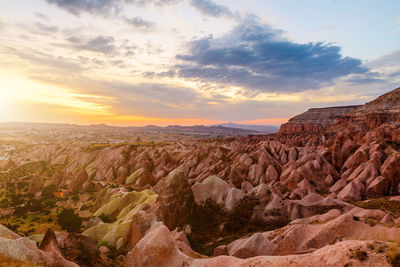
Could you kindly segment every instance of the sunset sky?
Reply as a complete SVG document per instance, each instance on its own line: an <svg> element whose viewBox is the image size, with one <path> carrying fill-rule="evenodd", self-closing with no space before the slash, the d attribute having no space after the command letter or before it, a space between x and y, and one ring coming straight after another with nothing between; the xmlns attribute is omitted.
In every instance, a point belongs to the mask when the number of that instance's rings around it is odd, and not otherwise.
<svg viewBox="0 0 400 267"><path fill-rule="evenodd" d="M400 86L400 0L394 0L184 0L0 0L0 121L59 122L84 124L103 123L114 125L180 124L184 125L211 124L228 121L251 124L279 124L311 107L331 106L364 103L383 93Z"/></svg>

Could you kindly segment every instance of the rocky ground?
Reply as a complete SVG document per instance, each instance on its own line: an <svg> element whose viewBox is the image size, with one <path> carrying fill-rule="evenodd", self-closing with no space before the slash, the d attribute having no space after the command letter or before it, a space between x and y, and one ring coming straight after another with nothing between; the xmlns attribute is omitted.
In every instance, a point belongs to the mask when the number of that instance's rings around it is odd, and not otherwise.
<svg viewBox="0 0 400 267"><path fill-rule="evenodd" d="M58 143L31 146L8 160L0 161L0 222L0 260L11 266L35 265L66 266L400 266L400 88L364 105L345 108L326 108L319 112L313 109L283 125L280 133L272 135L169 142L139 142L95 145Z"/></svg>

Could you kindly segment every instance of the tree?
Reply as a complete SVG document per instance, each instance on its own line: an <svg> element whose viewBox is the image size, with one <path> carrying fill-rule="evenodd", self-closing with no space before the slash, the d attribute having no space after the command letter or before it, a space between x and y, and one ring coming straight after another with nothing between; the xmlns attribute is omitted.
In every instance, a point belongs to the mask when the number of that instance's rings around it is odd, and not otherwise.
<svg viewBox="0 0 400 267"><path fill-rule="evenodd" d="M80 232L80 230L82 222L82 218L81 218L76 214L75 213L73 209L69 208L64 208L57 216L57 221L61 228L68 231L69 232Z"/></svg>
<svg viewBox="0 0 400 267"><path fill-rule="evenodd" d="M50 199L55 198L54 192L58 191L57 190L57 187L53 184L51 184L47 186L42 190L42 198L46 199Z"/></svg>

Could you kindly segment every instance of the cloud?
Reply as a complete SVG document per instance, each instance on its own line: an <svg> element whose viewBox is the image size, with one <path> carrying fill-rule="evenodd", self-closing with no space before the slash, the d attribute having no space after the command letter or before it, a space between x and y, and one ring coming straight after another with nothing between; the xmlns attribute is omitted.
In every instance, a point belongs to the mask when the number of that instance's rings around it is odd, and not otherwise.
<svg viewBox="0 0 400 267"><path fill-rule="evenodd" d="M76 59L65 57L59 57L33 50L17 50L11 48L4 50L4 54L15 55L24 60L16 60L15 64L23 66L30 70L30 79L51 85L58 85L69 90L75 95L84 95L99 96L90 100L93 104L110 107L111 112L122 116L127 115L172 118L205 118L225 121L246 120L269 117L290 117L308 108L311 102L307 99L302 101L282 100L268 100L246 99L235 101L225 95L211 94L203 95L201 91L185 86L166 84L162 82L133 83L119 79L117 80L87 76L86 67L91 65L91 58ZM332 104L325 102L318 106L349 104L353 101L341 102L334 96L337 91L325 93L333 100ZM315 100L313 94L306 91L305 95L309 95L309 99ZM360 92L365 93L366 86L360 86ZM162 73L168 76L172 73ZM316 97L320 94L316 92ZM354 86L349 87L353 90Z"/></svg>
<svg viewBox="0 0 400 267"><path fill-rule="evenodd" d="M139 17L134 17L132 18L124 18L124 21L131 26L136 29L144 31L150 31L154 29L155 29L156 26L155 23L145 20Z"/></svg>
<svg viewBox="0 0 400 267"><path fill-rule="evenodd" d="M381 56L374 60L367 63L366 65L372 68L399 68L400 64L400 50L396 50L392 52Z"/></svg>
<svg viewBox="0 0 400 267"><path fill-rule="evenodd" d="M138 6L147 6L151 4L151 5L158 6L163 6L168 5L175 4L181 1L182 0L125 0L126 3L132 4Z"/></svg>
<svg viewBox="0 0 400 267"><path fill-rule="evenodd" d="M360 76L362 77L353 77L346 80L348 82L355 84L362 84L379 83L385 83L385 80L377 78L368 77L364 77Z"/></svg>
<svg viewBox="0 0 400 267"><path fill-rule="evenodd" d="M375 71L374 74L375 74L373 78L377 78L381 80L387 81L389 83L395 84L400 82L399 77L400 79L400 50L397 50L381 56L365 64L366 66Z"/></svg>
<svg viewBox="0 0 400 267"><path fill-rule="evenodd" d="M340 53L340 47L320 42L314 43L299 44L285 39L281 31L273 29L267 25L259 23L257 18L251 17L242 21L228 34L218 37L210 36L192 41L188 45L188 53L175 56L183 62L173 67L177 76L185 79L218 84L222 86L238 86L248 90L270 92L294 92L309 89L317 89L332 84L335 79L352 74L367 73L368 69L362 66L362 62L358 59L347 57L343 57Z"/></svg>
<svg viewBox="0 0 400 267"><path fill-rule="evenodd" d="M233 14L230 9L225 6L219 5L214 2L210 0L191 0L191 5L203 14L215 17L219 17L224 16L232 17L234 15Z"/></svg>
<svg viewBox="0 0 400 267"><path fill-rule="evenodd" d="M86 69L79 63L81 62L62 56L54 56L50 54L43 52L31 49L18 50L14 48L8 47L2 47L2 51L9 55L14 55L21 59L26 63L27 61L31 65L23 64L23 66L28 67L31 73L31 74L35 75L41 73L43 77L45 74L58 76L59 77L65 77L65 75L77 74L82 72Z"/></svg>
<svg viewBox="0 0 400 267"><path fill-rule="evenodd" d="M95 15L115 15L119 13L124 3L120 0L45 0L48 4L53 4L61 8L74 15L80 15L85 12Z"/></svg>
<svg viewBox="0 0 400 267"><path fill-rule="evenodd" d="M55 33L59 31L58 27L53 25L47 25L39 22L38 21L35 25L38 30L42 32L53 33Z"/></svg>
<svg viewBox="0 0 400 267"><path fill-rule="evenodd" d="M67 40L72 48L79 50L83 50L101 53L105 54L109 54L113 53L116 49L115 43L115 39L111 36L98 36L94 38L87 41L83 41L78 38L74 37L71 37L67 39Z"/></svg>
<svg viewBox="0 0 400 267"><path fill-rule="evenodd" d="M35 12L34 15L38 18L39 18L48 22L50 21L50 17L47 15L39 12Z"/></svg>
<svg viewBox="0 0 400 267"><path fill-rule="evenodd" d="M390 77L400 77L400 70L398 71L393 72L388 75Z"/></svg>

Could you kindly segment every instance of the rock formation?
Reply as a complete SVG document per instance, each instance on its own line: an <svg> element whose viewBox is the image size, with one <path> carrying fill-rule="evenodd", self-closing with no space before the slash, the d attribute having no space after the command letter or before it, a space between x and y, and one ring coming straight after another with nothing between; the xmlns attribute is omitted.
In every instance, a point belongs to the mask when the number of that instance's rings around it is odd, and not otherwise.
<svg viewBox="0 0 400 267"><path fill-rule="evenodd" d="M400 87L362 106L312 109L295 117L281 127L281 132L273 135L152 143L113 144L71 146L65 144L33 146L22 156L12 159L13 164L3 164L0 178L2 190L9 188L10 201L1 200L0 214L15 223L24 214L39 214L42 207L54 213L39 222L44 225L55 217L58 208L71 208L83 219L82 234L56 233L51 230L27 237L28 233L18 230L18 234L0 224L0 255L8 259L35 264L70 266L275 266L399 266L400 262L400 212ZM15 229L20 226L9 223L8 227ZM22 199L26 192L32 200ZM39 249L34 240L40 243Z"/></svg>
<svg viewBox="0 0 400 267"><path fill-rule="evenodd" d="M319 132L336 123L348 113L362 106L354 105L352 106L340 106L334 107L316 108L312 108L305 112L290 119L288 123L282 124L279 132L283 134L303 133L306 132L306 133Z"/></svg>

